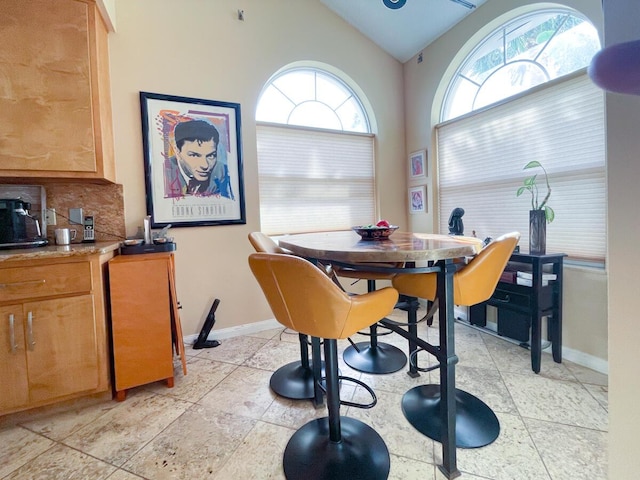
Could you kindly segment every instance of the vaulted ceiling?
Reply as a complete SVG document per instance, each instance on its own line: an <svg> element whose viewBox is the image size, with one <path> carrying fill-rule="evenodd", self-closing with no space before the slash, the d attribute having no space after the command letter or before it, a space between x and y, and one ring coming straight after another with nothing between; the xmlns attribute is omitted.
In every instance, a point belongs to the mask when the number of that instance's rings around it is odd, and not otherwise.
<svg viewBox="0 0 640 480"><path fill-rule="evenodd" d="M475 11L463 5L467 3L479 7L488 0L319 0L325 5L399 61L405 63L421 50L463 19ZM392 8L386 7L385 3L389 4Z"/></svg>

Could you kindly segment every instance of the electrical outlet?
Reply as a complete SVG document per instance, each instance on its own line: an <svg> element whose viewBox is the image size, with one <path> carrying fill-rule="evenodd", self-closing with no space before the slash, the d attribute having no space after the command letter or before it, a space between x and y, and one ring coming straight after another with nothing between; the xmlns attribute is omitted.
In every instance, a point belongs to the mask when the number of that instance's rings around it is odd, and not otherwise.
<svg viewBox="0 0 640 480"><path fill-rule="evenodd" d="M56 210L53 208L47 208L46 211L46 224L48 225L52 225L52 226L57 224Z"/></svg>
<svg viewBox="0 0 640 480"><path fill-rule="evenodd" d="M69 211L69 218L70 224L74 224L83 225L84 221L83 212L82 208L70 208Z"/></svg>

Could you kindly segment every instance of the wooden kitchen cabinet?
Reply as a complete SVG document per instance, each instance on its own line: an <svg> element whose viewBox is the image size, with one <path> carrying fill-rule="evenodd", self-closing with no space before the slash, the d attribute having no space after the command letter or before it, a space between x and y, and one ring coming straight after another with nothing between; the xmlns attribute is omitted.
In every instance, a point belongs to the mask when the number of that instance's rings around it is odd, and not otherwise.
<svg viewBox="0 0 640 480"><path fill-rule="evenodd" d="M2 0L0 6L0 125L0 178L23 178L27 180L85 179L115 182L115 169L109 75L107 36L107 28L93 0Z"/></svg>
<svg viewBox="0 0 640 480"><path fill-rule="evenodd" d="M0 383L4 386L0 392L0 415L83 395L107 391L109 387L108 355L102 266L113 254L43 260L0 262L0 346Z"/></svg>
<svg viewBox="0 0 640 480"><path fill-rule="evenodd" d="M164 379L169 387L173 387L174 379L173 354L174 349L182 358L183 371L186 375L184 348L175 295L175 280L172 253L151 253L135 255L123 255L116 257L109 262L109 285L111 310L115 397L120 401L124 400L128 389Z"/></svg>

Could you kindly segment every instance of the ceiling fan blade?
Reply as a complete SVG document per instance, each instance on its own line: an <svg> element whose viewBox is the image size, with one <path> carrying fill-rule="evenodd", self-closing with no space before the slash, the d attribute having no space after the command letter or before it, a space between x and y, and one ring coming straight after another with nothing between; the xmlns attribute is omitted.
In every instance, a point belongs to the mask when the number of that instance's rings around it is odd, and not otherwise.
<svg viewBox="0 0 640 480"><path fill-rule="evenodd" d="M398 9L404 6L406 2L406 0L383 0L384 5L389 8L392 9Z"/></svg>
<svg viewBox="0 0 640 480"><path fill-rule="evenodd" d="M472 9L476 8L476 5L468 1L464 0L450 0L453 1L455 3L459 4L469 9Z"/></svg>
<svg viewBox="0 0 640 480"><path fill-rule="evenodd" d="M404 6L407 0L382 0L385 6L391 9L398 9ZM450 0L469 9L473 9L477 6L466 0Z"/></svg>

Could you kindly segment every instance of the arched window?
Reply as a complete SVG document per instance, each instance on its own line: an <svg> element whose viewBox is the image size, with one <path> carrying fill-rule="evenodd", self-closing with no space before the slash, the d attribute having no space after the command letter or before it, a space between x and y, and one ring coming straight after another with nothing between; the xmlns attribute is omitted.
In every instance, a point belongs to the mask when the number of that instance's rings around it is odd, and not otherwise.
<svg viewBox="0 0 640 480"><path fill-rule="evenodd" d="M272 78L262 91L256 111L261 230L269 234L276 234L347 229L354 225L371 223L375 218L373 136L370 132L370 124L362 103L352 88L332 73L316 68L296 68L286 70Z"/></svg>
<svg viewBox="0 0 640 480"><path fill-rule="evenodd" d="M521 16L503 25L482 40L459 67L446 93L441 118L445 121L486 106L588 66L592 57L600 48L598 32L589 21L568 9L546 9Z"/></svg>
<svg viewBox="0 0 640 480"><path fill-rule="evenodd" d="M369 122L361 102L352 90L337 77L327 72L306 68L285 71L272 79L261 95L256 114L256 121L265 122L364 133L370 133Z"/></svg>
<svg viewBox="0 0 640 480"><path fill-rule="evenodd" d="M567 253L572 261L604 263L606 251L606 205L604 93L587 78L586 67L600 47L596 29L577 13L569 10L545 9L517 17L505 24L478 43L467 58L463 60L449 85L441 111L443 122L436 127L438 162L438 183L440 230L446 232L448 216L454 207L464 208L465 235L474 233L481 238L492 237L514 230L521 231L520 247L528 253L529 212L532 202L528 193L517 198L516 192L527 177L537 174L541 200L547 193L542 168L524 169L531 161L540 162L546 171L552 191L548 203L555 213L555 220L547 225L547 253Z"/></svg>

